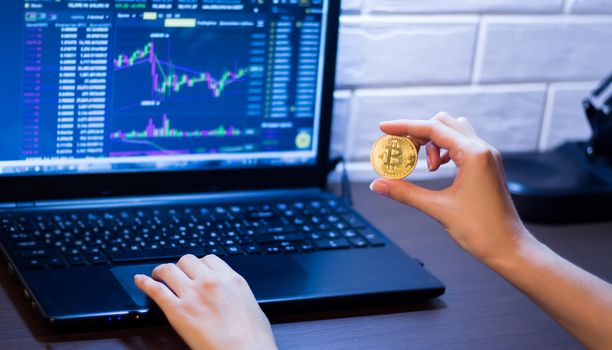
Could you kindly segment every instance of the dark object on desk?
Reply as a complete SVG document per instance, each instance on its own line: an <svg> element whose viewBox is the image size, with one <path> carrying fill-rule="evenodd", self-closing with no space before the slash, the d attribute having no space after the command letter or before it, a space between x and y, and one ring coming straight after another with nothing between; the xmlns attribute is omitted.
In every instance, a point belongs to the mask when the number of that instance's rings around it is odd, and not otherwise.
<svg viewBox="0 0 612 350"><path fill-rule="evenodd" d="M508 186L518 211L522 218L528 221L548 223L564 223L608 220L612 219L612 72L584 101L584 108L593 132L592 138L586 142L567 143L551 151L510 154L504 157L504 164L507 175Z"/></svg>

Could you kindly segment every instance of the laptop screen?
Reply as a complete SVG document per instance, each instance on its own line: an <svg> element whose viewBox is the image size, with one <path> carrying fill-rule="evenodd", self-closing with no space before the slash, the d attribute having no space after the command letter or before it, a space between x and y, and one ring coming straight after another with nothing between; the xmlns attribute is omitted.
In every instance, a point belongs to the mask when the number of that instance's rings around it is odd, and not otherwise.
<svg viewBox="0 0 612 350"><path fill-rule="evenodd" d="M0 143L0 171L2 176L25 175L203 170L215 170L251 167L302 166L316 163L319 131L327 7L327 0L24 0L23 4L21 78L20 113L3 118L4 138Z"/></svg>

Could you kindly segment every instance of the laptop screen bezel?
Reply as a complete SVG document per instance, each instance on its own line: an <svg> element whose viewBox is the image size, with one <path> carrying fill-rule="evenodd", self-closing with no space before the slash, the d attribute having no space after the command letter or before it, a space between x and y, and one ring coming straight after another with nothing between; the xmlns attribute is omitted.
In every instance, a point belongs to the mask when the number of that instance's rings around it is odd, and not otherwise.
<svg viewBox="0 0 612 350"><path fill-rule="evenodd" d="M0 176L0 201L7 202L33 201L47 199L63 199L181 193L195 193L245 190L325 187L328 172L333 104L340 9L340 1L329 0L326 37L321 95L319 140L316 164L309 166L292 166L257 168L238 168L232 169L119 173L18 176ZM13 46L18 46L15 37L9 38L11 32L7 26L23 25L23 20L13 19L0 25L0 29L4 32L1 36L12 41ZM13 57L7 60L7 69L21 59L20 50L7 50ZM18 113L18 108L11 106L3 106L0 114ZM4 17L13 10L22 11L21 6L8 5ZM6 94L17 95L5 89Z"/></svg>

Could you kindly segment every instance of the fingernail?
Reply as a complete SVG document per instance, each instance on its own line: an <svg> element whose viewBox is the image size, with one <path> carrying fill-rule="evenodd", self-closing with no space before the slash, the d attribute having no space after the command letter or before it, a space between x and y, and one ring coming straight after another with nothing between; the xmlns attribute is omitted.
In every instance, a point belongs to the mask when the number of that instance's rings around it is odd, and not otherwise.
<svg viewBox="0 0 612 350"><path fill-rule="evenodd" d="M372 191L384 196L389 196L389 187L384 181L380 180L375 180L370 184L370 188Z"/></svg>
<svg viewBox="0 0 612 350"><path fill-rule="evenodd" d="M133 277L136 279L144 278L145 276L142 274L137 274Z"/></svg>

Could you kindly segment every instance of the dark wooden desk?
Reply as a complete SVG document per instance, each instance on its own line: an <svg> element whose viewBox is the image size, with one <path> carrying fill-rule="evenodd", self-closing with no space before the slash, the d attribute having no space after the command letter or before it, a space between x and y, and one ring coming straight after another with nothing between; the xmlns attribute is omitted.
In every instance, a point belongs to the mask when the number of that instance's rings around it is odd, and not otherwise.
<svg viewBox="0 0 612 350"><path fill-rule="evenodd" d="M457 247L436 222L413 210L399 205L371 193L365 184L354 185L354 200L357 209L409 253L425 262L428 269L440 278L447 286L447 293L431 303L365 308L353 310L293 315L274 319L274 330L279 346L284 349L569 349L581 348L577 342L514 288ZM105 349L184 348L183 343L169 326L67 335L54 334L43 327L3 265L0 274L0 349L38 349ZM529 226L535 235L565 257L597 275L610 280L612 276L612 222L606 223L566 226ZM431 186L442 185L439 181Z"/></svg>

